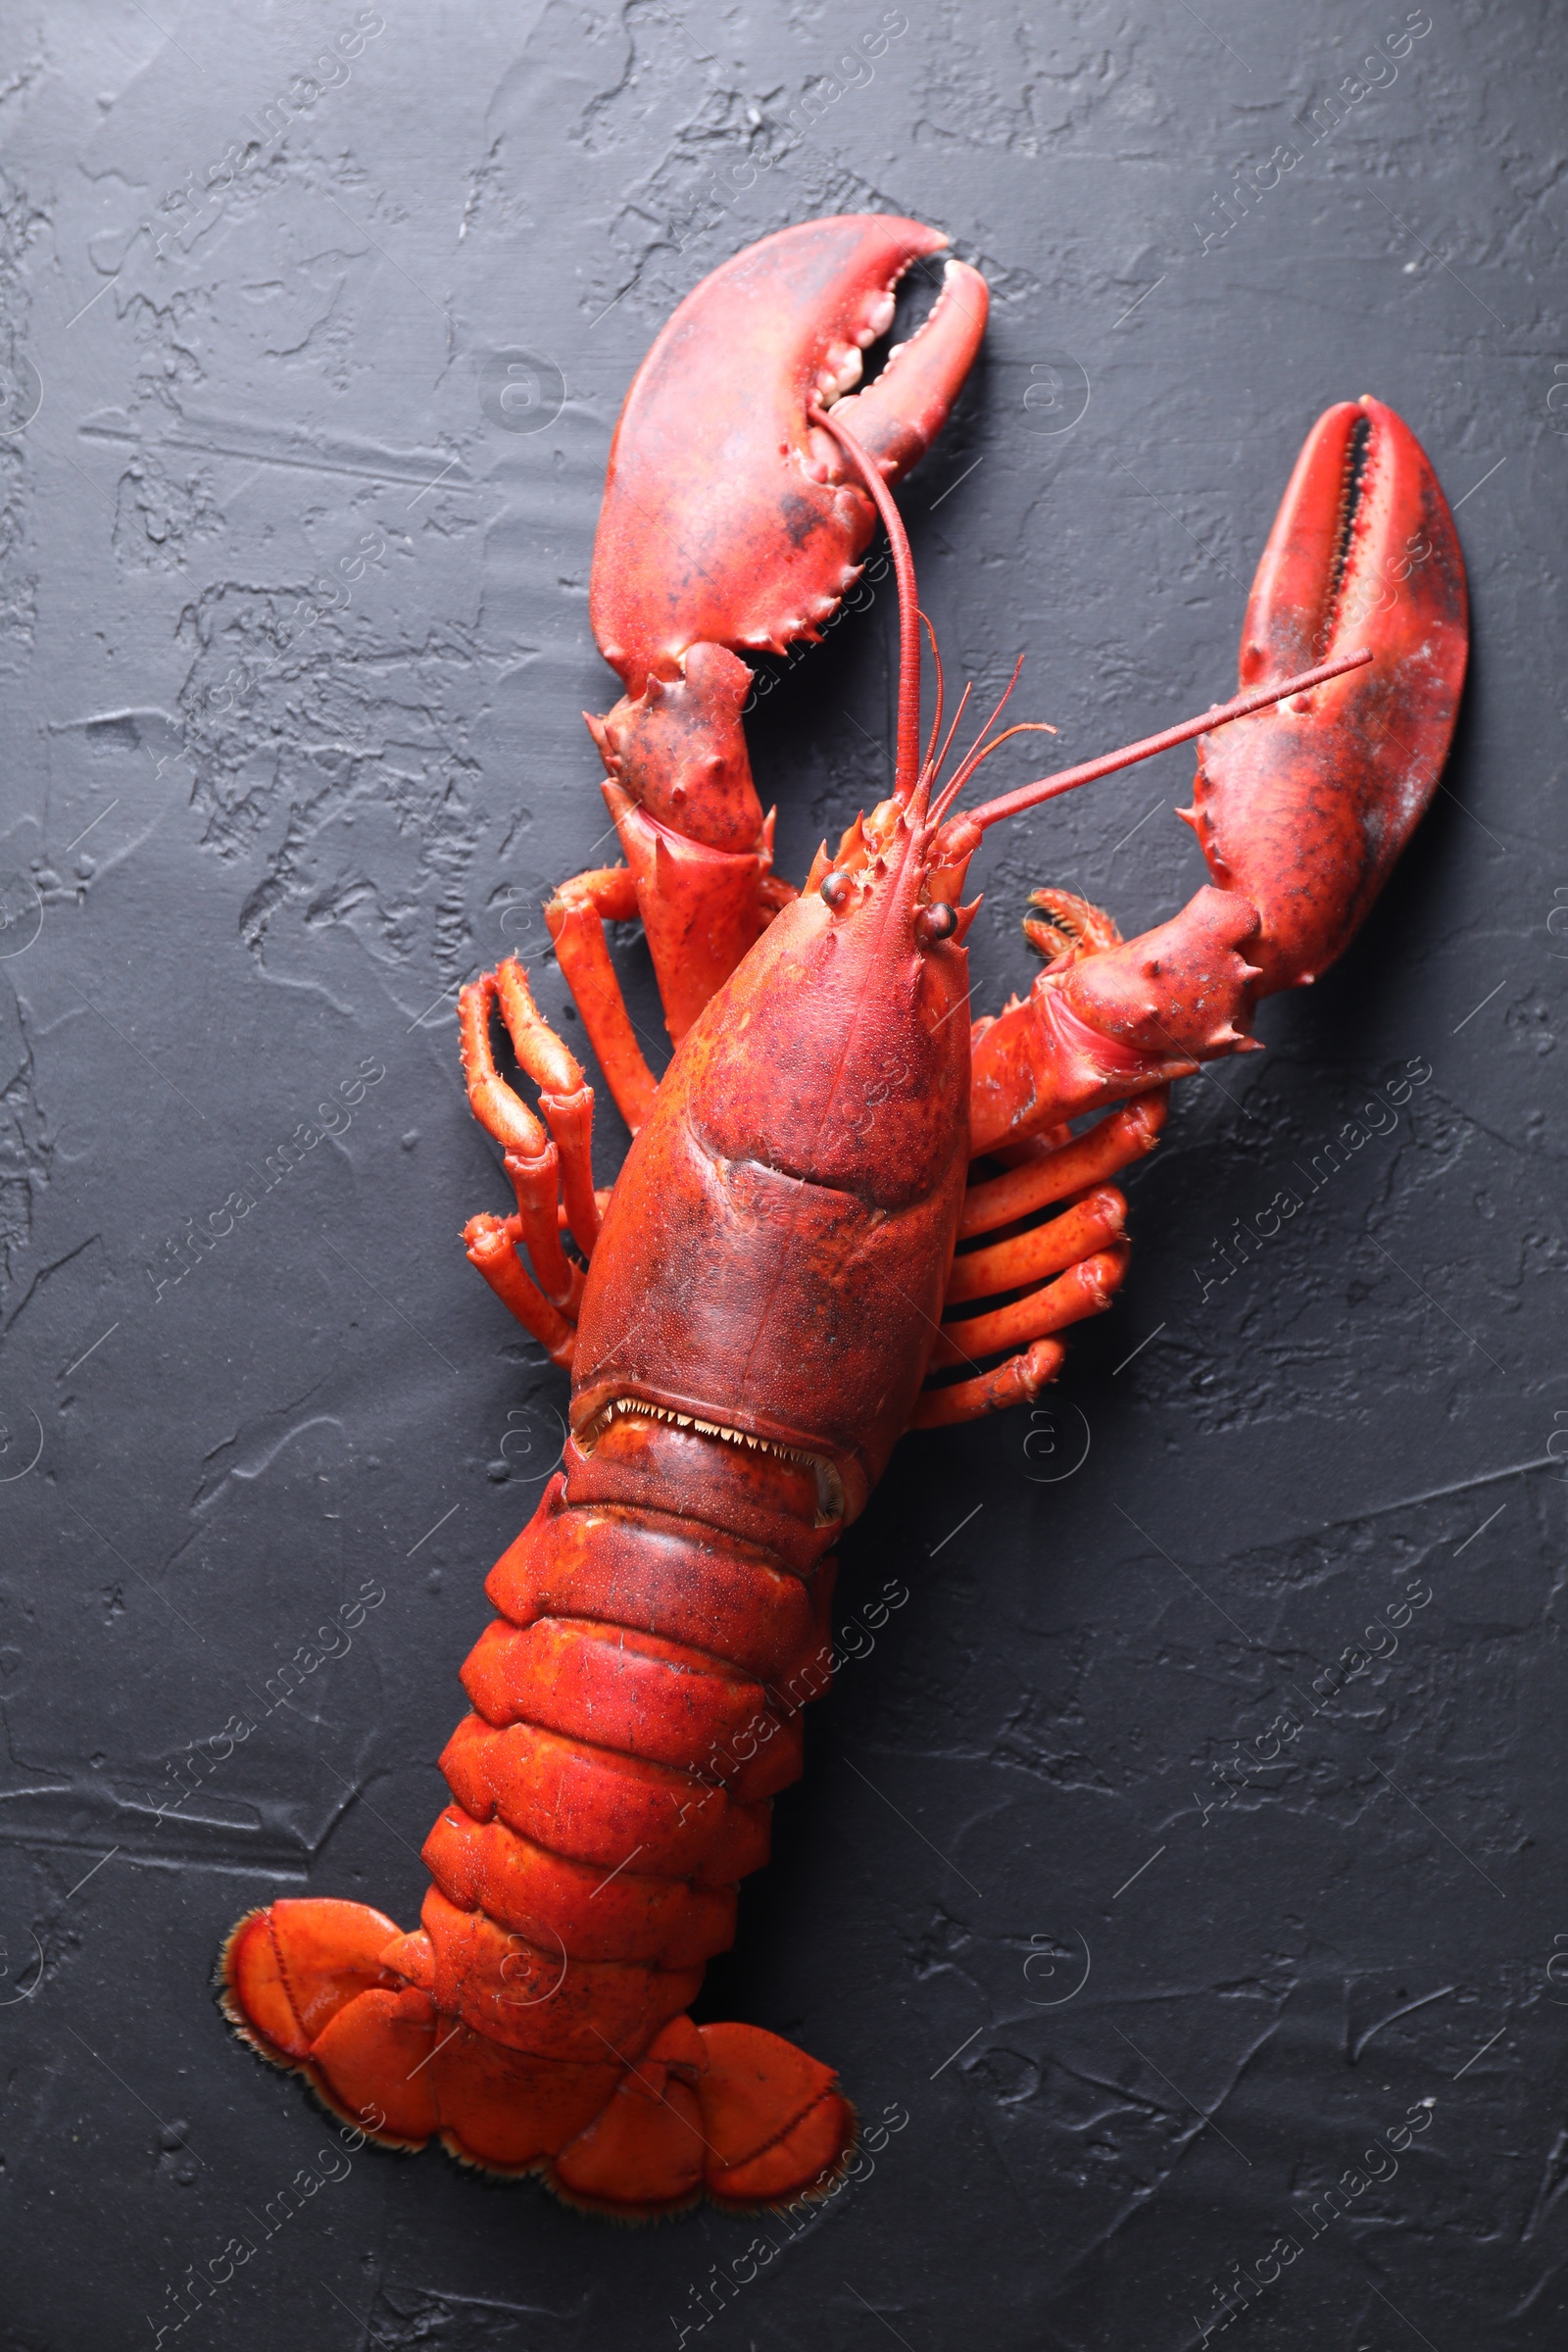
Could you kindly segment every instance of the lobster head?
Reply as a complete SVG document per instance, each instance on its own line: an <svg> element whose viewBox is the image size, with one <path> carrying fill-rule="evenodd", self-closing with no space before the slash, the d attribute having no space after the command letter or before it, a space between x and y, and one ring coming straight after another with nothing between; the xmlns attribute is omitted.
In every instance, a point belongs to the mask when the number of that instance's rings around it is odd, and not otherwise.
<svg viewBox="0 0 1568 2352"><path fill-rule="evenodd" d="M934 895L936 833L919 808L889 802L850 828L835 863L820 855L814 885L783 910L683 1039L617 1182L584 1291L574 1361L573 1428L592 1425L611 1399L624 1397L816 1460L831 1514L856 1514L908 1419L936 1338L967 1172L968 986L962 936L971 913Z"/></svg>
<svg viewBox="0 0 1568 2352"><path fill-rule="evenodd" d="M961 942L974 912L931 892L946 876L934 863L937 832L914 810L890 800L850 826L833 860L820 851L804 894L776 917L704 1028L703 1114L707 1134L726 1158L758 1158L807 1184L843 1190L882 1212L897 1213L935 1197L965 1164L968 1079L967 960Z"/></svg>

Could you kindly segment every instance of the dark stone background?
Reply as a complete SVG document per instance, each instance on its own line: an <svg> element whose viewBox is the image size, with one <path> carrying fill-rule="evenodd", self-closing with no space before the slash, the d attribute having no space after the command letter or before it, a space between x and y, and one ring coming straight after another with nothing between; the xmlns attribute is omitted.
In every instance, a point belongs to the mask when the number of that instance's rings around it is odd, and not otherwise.
<svg viewBox="0 0 1568 2352"><path fill-rule="evenodd" d="M1554 1657L1568 1390L1546 1282L1561 1255L1554 1040L1568 943L1557 789L1563 464L1563 17L1547 6L1048 6L879 8L385 6L346 74L312 65L356 10L36 0L11 14L4 58L6 371L0 1110L4 1291L0 1818L7 2343L482 2347L837 2346L1195 2346L1241 2268L1255 2344L1436 2352L1562 2344L1568 1947ZM1447 786L1357 947L1327 982L1264 1014L1271 1051L1184 1090L1163 1150L1133 1178L1136 1266L1114 1313L1079 1334L1053 1408L906 1446L844 1556L843 1622L898 1576L911 1592L826 1702L703 2013L758 2019L838 2065L864 2115L907 2113L871 2172L725 2302L755 2226L710 2215L633 2234L582 2220L539 2192L368 2149L268 2237L259 2217L333 2137L306 2094L231 2042L209 1985L224 1929L270 1889L365 1895L412 1923L482 1579L554 1460L564 1390L462 1260L459 1226L505 1188L460 1091L452 995L517 941L561 1015L536 907L549 883L606 855L597 760L577 713L613 698L587 627L588 564L609 434L629 376L677 297L732 250L785 221L870 207L937 220L992 276L995 326L954 425L903 499L949 663L991 685L1028 649L1023 701L1078 759L1229 691L1245 587L1303 432L1327 402L1372 388L1413 423L1460 509L1477 653ZM1026 980L1016 918L1031 881L1075 883L1135 928L1171 913L1200 879L1178 754L1019 825L988 854L977 1001ZM762 702L752 738L788 869L887 784L893 618L882 594ZM1228 1281L1215 1250L1412 1058L1432 1076ZM338 1128L204 1253L175 1249L330 1099ZM267 1681L364 1584L385 1591L340 1656L269 1712ZM1382 1663L1333 1697L1323 1671L1410 1587L1430 1593ZM1325 1703L1272 1764L1235 1762L1316 1681ZM1346 2177L1412 2109L1429 2127L1357 2197ZM193 2285L243 2232L256 2250L210 2304ZM623 944L640 1022L658 1022L641 946ZM1264 2292L1277 2237L1303 2249Z"/></svg>

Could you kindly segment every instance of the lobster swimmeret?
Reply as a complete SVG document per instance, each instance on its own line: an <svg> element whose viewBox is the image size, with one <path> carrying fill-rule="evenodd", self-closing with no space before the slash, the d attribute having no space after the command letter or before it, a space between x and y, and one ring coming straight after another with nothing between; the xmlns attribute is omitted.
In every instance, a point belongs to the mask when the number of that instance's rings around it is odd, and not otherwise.
<svg viewBox="0 0 1568 2352"><path fill-rule="evenodd" d="M626 693L594 730L625 862L565 883L546 909L559 959L633 1145L612 1193L591 1180L591 1088L510 960L464 993L461 1033L471 1107L503 1149L516 1209L469 1223L468 1256L573 1381L564 1466L485 1588L499 1612L463 1668L471 1707L441 1759L453 1798L423 1848L433 1881L416 1934L351 1901L280 1900L241 1921L223 1953L225 2009L255 2047L397 2146L430 2139L495 2171L537 2171L567 2200L632 2220L690 2205L765 2206L822 2189L849 2154L856 2123L831 2070L760 2028L689 2020L706 1960L732 1940L738 1880L766 1859L770 1797L801 1770L801 1705L825 1688L835 1539L862 1508L900 1435L1033 1398L1063 1357L1054 1332L1108 1304L1128 1263L1117 1173L1156 1142L1170 1080L1248 1046L1256 1000L1316 976L1351 939L1431 795L1450 738L1466 662L1466 588L1453 525L1430 463L1400 418L1371 399L1329 409L1307 440L1260 564L1244 624L1240 706L958 814L955 796L1008 730L986 734L942 784L941 708L922 758L913 569L889 489L934 439L980 342L985 282L955 261L928 322L860 392L860 352L889 328L900 275L946 241L915 221L865 216L814 221L775 234L722 266L679 307L630 388L612 445L591 594L594 629ZM988 825L1184 735L1203 735L1193 811L1213 881L1163 926L1124 945L1107 915L1061 891L1036 891L1024 931L1049 960L1025 1000L970 1026L961 886ZM753 676L740 655L814 637L854 579L880 513L899 575L902 654L895 794L817 858L802 895L776 877L739 718ZM676 1054L656 1086L624 1009L603 924L643 921ZM496 1068L489 1028L498 1009L543 1120Z"/></svg>

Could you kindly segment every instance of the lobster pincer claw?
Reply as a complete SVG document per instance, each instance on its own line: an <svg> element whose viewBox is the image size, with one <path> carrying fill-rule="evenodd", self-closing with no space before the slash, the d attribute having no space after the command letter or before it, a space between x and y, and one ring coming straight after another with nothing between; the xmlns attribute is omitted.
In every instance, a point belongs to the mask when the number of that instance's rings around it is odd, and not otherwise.
<svg viewBox="0 0 1568 2352"><path fill-rule="evenodd" d="M1194 809L1180 812L1198 833L1214 882L1251 901L1263 919L1250 953L1262 970L1257 996L1307 983L1334 961L1352 939L1433 794L1451 738L1464 679L1468 639L1466 579L1454 523L1431 464L1413 433L1393 411L1369 397L1328 409L1306 440L1257 569L1244 624L1239 680L1245 690L1365 645L1372 663L1201 739Z"/></svg>
<svg viewBox="0 0 1568 2352"><path fill-rule="evenodd" d="M754 682L742 655L816 639L854 580L878 519L873 502L809 411L839 404L890 482L910 468L940 429L983 335L989 296L978 272L953 260L927 320L860 394L861 353L892 324L897 282L912 265L947 245L942 233L908 219L849 215L799 224L759 241L702 280L670 319L630 386L612 441L592 574L590 615L602 653L622 678L625 696L606 718L587 717L610 777L605 792L630 868L670 1032L677 1041L777 909L768 837L752 777L740 713Z"/></svg>
<svg viewBox="0 0 1568 2352"><path fill-rule="evenodd" d="M875 523L875 511L829 437L808 422L811 405L831 406L859 382L862 353L893 321L895 285L914 262L947 246L943 233L908 219L850 215L802 223L764 238L716 269L680 304L631 384L614 434L593 565L590 615L601 650L634 696L650 673L674 678L695 643L779 652L816 632L850 585ZM943 293L925 324L845 415L895 481L929 446L964 378L985 328L988 296L983 278L962 264L950 263Z"/></svg>

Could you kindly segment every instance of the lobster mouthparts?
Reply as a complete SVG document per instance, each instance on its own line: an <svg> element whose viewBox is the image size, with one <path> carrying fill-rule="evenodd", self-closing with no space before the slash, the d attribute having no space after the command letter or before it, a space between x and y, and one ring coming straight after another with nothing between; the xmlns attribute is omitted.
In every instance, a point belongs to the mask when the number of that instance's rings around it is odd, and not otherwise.
<svg viewBox="0 0 1568 2352"><path fill-rule="evenodd" d="M1368 645L1372 663L1201 739L1194 810L1180 812L1198 833L1216 885L1243 894L1263 918L1247 954L1262 968L1257 997L1313 980L1344 952L1364 918L1433 794L1453 731L1466 667L1468 593L1453 520L1430 461L1412 432L1391 409L1367 397L1328 409L1306 440L1255 575L1243 631L1239 681L1245 690Z"/></svg>

